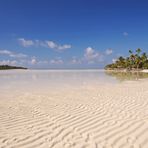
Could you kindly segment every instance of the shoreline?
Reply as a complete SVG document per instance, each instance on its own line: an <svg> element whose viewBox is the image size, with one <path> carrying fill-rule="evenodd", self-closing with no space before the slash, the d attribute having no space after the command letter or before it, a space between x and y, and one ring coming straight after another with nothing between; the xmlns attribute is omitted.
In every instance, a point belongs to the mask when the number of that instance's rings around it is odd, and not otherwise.
<svg viewBox="0 0 148 148"><path fill-rule="evenodd" d="M142 69L136 70L137 69L133 70L121 69L105 69L105 71L116 72L129 72L134 73L141 72L148 73L148 69L144 69L140 70Z"/></svg>

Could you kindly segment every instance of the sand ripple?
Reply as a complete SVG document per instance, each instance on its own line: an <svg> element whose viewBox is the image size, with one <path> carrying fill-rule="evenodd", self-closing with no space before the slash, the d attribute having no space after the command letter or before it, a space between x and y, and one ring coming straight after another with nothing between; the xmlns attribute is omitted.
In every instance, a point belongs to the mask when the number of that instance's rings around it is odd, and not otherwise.
<svg viewBox="0 0 148 148"><path fill-rule="evenodd" d="M0 108L0 147L3 148L148 148L148 86L148 82L134 83L128 83L118 84L111 86L103 86L78 90L73 90L71 89L60 92L43 92L33 93L34 92L23 93L14 95L7 94L7 100L3 98L1 99Z"/></svg>

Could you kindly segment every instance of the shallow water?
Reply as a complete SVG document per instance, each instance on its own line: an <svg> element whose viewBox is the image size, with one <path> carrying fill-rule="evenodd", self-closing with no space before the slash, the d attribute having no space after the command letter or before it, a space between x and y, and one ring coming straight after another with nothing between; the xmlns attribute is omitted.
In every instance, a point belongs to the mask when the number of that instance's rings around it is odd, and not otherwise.
<svg viewBox="0 0 148 148"><path fill-rule="evenodd" d="M97 148L95 147L105 148L112 147L117 148L125 146L126 147L135 147L148 148L148 126L147 122L148 96L148 82L136 83L128 83L118 84L128 80L133 81L138 80L143 78L147 78L147 74L141 73L125 73L109 72L101 70L16 70L11 70L9 71L0 71L0 121L0 147L15 147L19 148L26 147L74 148L86 147L91 148Z"/></svg>
<svg viewBox="0 0 148 148"><path fill-rule="evenodd" d="M96 86L111 84L111 85L115 84L120 83L127 80L137 80L148 77L148 74L144 73L123 73L111 72L107 72L103 70L11 70L5 71L0 71L0 89L19 90L43 90L56 89L77 88L84 88Z"/></svg>
<svg viewBox="0 0 148 148"><path fill-rule="evenodd" d="M53 88L54 89L60 88L77 87L83 87L93 85L102 85L106 83L115 83L118 81L114 80L116 79L105 74L103 70L24 70L11 70L9 71L0 71L0 83L1 83L0 87L5 88L3 87L8 88L32 88L32 89L37 87L41 89Z"/></svg>

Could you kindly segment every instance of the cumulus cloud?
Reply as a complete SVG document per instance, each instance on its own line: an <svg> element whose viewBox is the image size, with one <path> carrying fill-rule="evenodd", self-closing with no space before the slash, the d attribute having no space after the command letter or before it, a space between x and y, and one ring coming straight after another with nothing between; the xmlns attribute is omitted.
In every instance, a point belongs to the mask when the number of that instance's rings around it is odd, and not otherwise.
<svg viewBox="0 0 148 148"><path fill-rule="evenodd" d="M1 62L0 60L0 65L9 65L14 66L19 63L15 60L2 60Z"/></svg>
<svg viewBox="0 0 148 148"><path fill-rule="evenodd" d="M89 47L85 49L84 57L88 60L92 60L96 59L99 55L100 54L96 52L93 48Z"/></svg>
<svg viewBox="0 0 148 148"><path fill-rule="evenodd" d="M10 55L12 53L10 51L6 50L0 50L0 54L3 55Z"/></svg>
<svg viewBox="0 0 148 148"><path fill-rule="evenodd" d="M64 63L62 59L59 57L58 57L54 59L51 59L49 63L53 65L53 64L56 65L63 64Z"/></svg>
<svg viewBox="0 0 148 148"><path fill-rule="evenodd" d="M32 57L31 59L31 63L32 65L37 64L37 60L36 57Z"/></svg>
<svg viewBox="0 0 148 148"><path fill-rule="evenodd" d="M42 47L46 48L44 47L48 48L53 49L57 51L63 51L67 49L70 49L72 46L68 44L65 44L61 45L53 41L49 40L44 41L36 40L25 40L24 38L20 38L19 40L18 38L19 43L24 47L34 46L37 47Z"/></svg>
<svg viewBox="0 0 148 148"><path fill-rule="evenodd" d="M53 49L58 47L57 44L52 41L46 41L48 47Z"/></svg>
<svg viewBox="0 0 148 148"><path fill-rule="evenodd" d="M58 45L58 44L52 41L46 41L48 48L54 49L58 51L63 51L64 50L72 48L71 47L71 45L66 44L62 45Z"/></svg>
<svg viewBox="0 0 148 148"><path fill-rule="evenodd" d="M80 59L76 57L72 57L72 60L69 62L72 64L81 64L82 63L82 59Z"/></svg>
<svg viewBox="0 0 148 148"><path fill-rule="evenodd" d="M113 50L111 49L107 49L105 52L106 55L111 55L113 52Z"/></svg>
<svg viewBox="0 0 148 148"><path fill-rule="evenodd" d="M125 36L128 36L129 35L128 32L123 32L124 37Z"/></svg>
<svg viewBox="0 0 148 148"><path fill-rule="evenodd" d="M27 56L27 55L20 53L15 53L8 50L0 50L0 55L4 55L14 58L26 58Z"/></svg>
<svg viewBox="0 0 148 148"><path fill-rule="evenodd" d="M84 51L84 55L82 57L78 58L74 56L72 58L69 63L72 64L87 64L85 63L89 64L93 64L101 62L105 61L104 60L104 54L102 53L100 53L91 47L87 47Z"/></svg>
<svg viewBox="0 0 148 148"><path fill-rule="evenodd" d="M31 40L26 40L23 38L19 38L18 40L21 45L25 47L33 46L34 44L35 43Z"/></svg>
<svg viewBox="0 0 148 148"><path fill-rule="evenodd" d="M47 66L48 62L49 61L43 60L41 60L34 56L32 57L31 57L24 59L18 59L17 61L17 65L26 66L24 65L29 66L45 66L45 63Z"/></svg>
<svg viewBox="0 0 148 148"><path fill-rule="evenodd" d="M64 45L59 45L57 49L60 51L67 50L65 49L70 49L71 47L71 45L66 44Z"/></svg>
<svg viewBox="0 0 148 148"><path fill-rule="evenodd" d="M85 49L84 57L83 60L89 62L87 63L92 64L97 62L101 62L105 59L103 59L104 55L99 53L100 52L94 51L96 50L91 47L89 47Z"/></svg>

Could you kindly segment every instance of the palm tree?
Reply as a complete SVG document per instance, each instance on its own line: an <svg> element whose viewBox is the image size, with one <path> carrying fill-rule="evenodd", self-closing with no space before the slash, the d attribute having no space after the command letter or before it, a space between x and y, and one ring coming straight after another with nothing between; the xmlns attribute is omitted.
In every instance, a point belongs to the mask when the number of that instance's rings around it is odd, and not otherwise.
<svg viewBox="0 0 148 148"><path fill-rule="evenodd" d="M119 61L123 62L125 60L124 57L120 56L119 59Z"/></svg>
<svg viewBox="0 0 148 148"><path fill-rule="evenodd" d="M144 52L141 57L143 64L147 59L147 54Z"/></svg>
<svg viewBox="0 0 148 148"><path fill-rule="evenodd" d="M147 68L148 62L148 58L146 53L144 52L141 57L142 65L143 68Z"/></svg>
<svg viewBox="0 0 148 148"><path fill-rule="evenodd" d="M133 53L132 50L129 50L129 53L132 54Z"/></svg>
<svg viewBox="0 0 148 148"><path fill-rule="evenodd" d="M125 66L127 69L131 69L131 62L129 57L128 56L125 60Z"/></svg>
<svg viewBox="0 0 148 148"><path fill-rule="evenodd" d="M142 61L141 62L141 57L137 55L136 54L135 65L138 71L139 67L139 65L140 65Z"/></svg>
<svg viewBox="0 0 148 148"><path fill-rule="evenodd" d="M131 60L130 64L131 62L131 67L133 68L137 68L137 71L141 62L140 53L141 53L141 49L139 47L136 51L136 54L133 54L132 50L129 50L130 56L130 62Z"/></svg>
<svg viewBox="0 0 148 148"><path fill-rule="evenodd" d="M120 67L124 68L125 66L125 58L121 56L120 56L118 60L119 62Z"/></svg>
<svg viewBox="0 0 148 148"><path fill-rule="evenodd" d="M140 54L142 50L139 48L136 50L137 55L138 54L139 55Z"/></svg>
<svg viewBox="0 0 148 148"><path fill-rule="evenodd" d="M141 51L141 49L139 47L136 51L137 54L135 54L135 65L138 71L139 67L139 66L142 62L140 55Z"/></svg>
<svg viewBox="0 0 148 148"><path fill-rule="evenodd" d="M124 68L131 69L133 68L138 70L140 68L144 68L148 69L148 57L146 53L145 52L141 54L141 51L143 51L139 48L138 48L135 53L131 50L129 50L130 56L129 56L126 58L125 58L121 56L120 56L116 62L112 64L106 66L106 68L113 68L111 69L120 68Z"/></svg>
<svg viewBox="0 0 148 148"><path fill-rule="evenodd" d="M134 68L135 66L135 58L136 58L134 54L132 53L129 58L130 60L130 64L131 66L129 67Z"/></svg>

